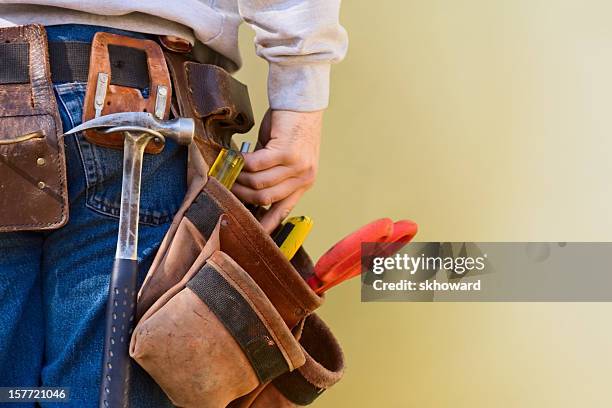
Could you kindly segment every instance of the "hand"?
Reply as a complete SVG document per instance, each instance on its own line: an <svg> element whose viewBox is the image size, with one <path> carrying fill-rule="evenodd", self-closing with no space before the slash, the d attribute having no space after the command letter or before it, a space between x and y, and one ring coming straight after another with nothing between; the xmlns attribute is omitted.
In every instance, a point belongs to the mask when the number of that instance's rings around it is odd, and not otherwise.
<svg viewBox="0 0 612 408"><path fill-rule="evenodd" d="M263 227L269 234L286 218L304 193L314 184L318 168L323 111L312 112L274 111L269 110L262 121L259 133L259 142L264 147L254 152L245 154L245 165L232 189L233 193L243 201L262 206L272 205L261 221Z"/></svg>

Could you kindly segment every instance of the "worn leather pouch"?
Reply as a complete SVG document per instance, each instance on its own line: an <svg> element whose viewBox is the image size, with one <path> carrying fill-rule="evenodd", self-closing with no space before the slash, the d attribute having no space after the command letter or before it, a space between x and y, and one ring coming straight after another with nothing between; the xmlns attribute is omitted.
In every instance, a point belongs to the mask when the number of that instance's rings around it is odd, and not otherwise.
<svg viewBox="0 0 612 408"><path fill-rule="evenodd" d="M229 146L231 133L247 131L252 125L252 113L239 103L232 102L238 94L249 99L245 88L216 67L190 63L178 54L165 53L175 84L173 109L176 114L196 118L196 143L189 147L189 188L183 203L161 245L140 291L138 301L138 321L131 343L131 355L160 385L177 406L223 407L241 397L259 393L272 379L304 364L304 353L289 329L298 330L305 317L322 304L323 299L314 293L302 277L312 275L313 265L305 251L300 250L290 264L254 217L234 195L214 179L207 176L208 169L221 147ZM271 339L268 347L261 348L262 363L249 358L250 345L262 344L261 337ZM266 328L267 334L261 330L262 325L248 316L247 308L237 307L234 301L247 302ZM248 335L237 335L231 325L240 323ZM266 350L278 348L283 356L285 363ZM217 311L210 298L223 298ZM227 285L237 288L238 294L227 295ZM267 373L261 368L269 365L277 368Z"/></svg>
<svg viewBox="0 0 612 408"><path fill-rule="evenodd" d="M301 249L291 262L286 260L274 242L243 204L229 191L214 179L209 179L206 174L221 147L229 147L232 133L249 131L253 124L253 116L245 86L234 79L225 71L217 66L187 61L183 55L167 52L166 59L175 84L173 110L182 116L196 118L196 147L191 147L189 172L190 186L186 198L160 248L139 295L138 312L139 317L164 293L183 277L189 264L208 237L222 214L227 214L227 220L221 231L221 248L251 276L269 298L290 328L322 304L323 299L314 293L302 278L311 274L314 266L307 254ZM184 240L190 240L191 244L177 245Z"/></svg>
<svg viewBox="0 0 612 408"><path fill-rule="evenodd" d="M284 374L275 379L262 390L251 403L244 401L240 404L236 403L232 404L232 408L247 406L251 408L291 408L310 405L326 390L341 380L344 372L344 357L340 346L330 329L321 318L313 314L306 318L301 333L300 342L305 355L305 364L296 370Z"/></svg>
<svg viewBox="0 0 612 408"><path fill-rule="evenodd" d="M191 261L210 238L213 230L221 218L219 236L221 249L242 267L263 291L277 309L288 327L292 328L322 304L323 298L317 295L306 283L304 277L312 275L313 263L304 250L300 250L289 263L269 235L265 232L259 223L237 198L214 178L208 178L202 190L187 207L180 210L171 228L172 238L164 241L156 257L140 292L138 304L139 315L143 315L150 306L168 290L183 278ZM181 243L190 240L189 244Z"/></svg>
<svg viewBox="0 0 612 408"><path fill-rule="evenodd" d="M191 61L183 54L171 52L165 52L166 61L174 83L174 99L172 108L176 116L190 117L196 119L196 136L195 140L208 166L212 165L220 150L231 146L231 138L234 133L245 133L253 127L254 119L247 87L219 66Z"/></svg>
<svg viewBox="0 0 612 408"><path fill-rule="evenodd" d="M0 208L0 232L51 229L63 226L68 221L68 200L62 126L51 81L46 32L40 24L0 29Z"/></svg>
<svg viewBox="0 0 612 408"><path fill-rule="evenodd" d="M131 342L131 355L156 381L176 406L185 407L221 408L227 406L231 401L252 391L282 374L291 371L304 364L304 355L297 341L267 297L245 271L225 253L220 250L219 231L225 217L221 217L212 235L194 264L180 282L162 296L144 315L134 331Z"/></svg>
<svg viewBox="0 0 612 408"><path fill-rule="evenodd" d="M214 219L221 214L226 214L226 222L221 224L220 237L222 250L232 257L255 281L278 310L289 328L293 328L305 317L323 304L323 298L318 295L308 286L303 277L310 275L313 268L312 262L304 250L298 252L290 262L286 259L272 239L263 229L260 224L238 199L215 179L210 178L206 184L203 191L186 215L206 236L211 224L210 218ZM301 267L299 273L295 266Z"/></svg>

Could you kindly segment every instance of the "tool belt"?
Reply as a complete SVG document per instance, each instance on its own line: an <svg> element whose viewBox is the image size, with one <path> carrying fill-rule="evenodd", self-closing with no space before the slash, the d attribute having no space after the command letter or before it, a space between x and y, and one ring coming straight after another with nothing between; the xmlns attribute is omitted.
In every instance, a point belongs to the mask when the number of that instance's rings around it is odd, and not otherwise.
<svg viewBox="0 0 612 408"><path fill-rule="evenodd" d="M0 29L0 198L4 209L0 214L0 231L57 228L67 222L68 212L62 130L52 87L53 81L88 81L83 119L121 111L146 110L163 120L170 115L196 119L196 141L188 147L188 191L162 243L140 291L137 306L137 323L131 339L130 355L143 367L178 407L281 407L306 405L341 378L344 365L341 349L329 329L313 312L324 302L305 282L313 273L313 263L302 248L289 262L255 218L234 195L207 173L222 147L230 147L232 134L246 132L255 124L246 87L219 66L196 61L189 54L168 50L149 40L139 40L98 32L92 44L74 43L47 44L44 27L37 26ZM111 148L121 148L121 141L107 134L86 133L87 140ZM147 152L155 155L163 146L152 143Z"/></svg>
<svg viewBox="0 0 612 408"><path fill-rule="evenodd" d="M175 105L178 115L195 118L200 136L189 148L189 186L185 199L161 245L140 291L137 306L137 325L131 340L130 354L158 383L176 406L183 407L282 407L307 405L342 377L344 364L341 349L328 328L313 313L324 301L306 284L306 279L314 274L312 260L302 248L289 262L257 220L233 194L207 173L221 147L228 147L233 133L247 131L253 123L245 87L220 68L190 61L181 54L167 52L166 57L175 85ZM220 84L214 92L210 92L210 83Z"/></svg>
<svg viewBox="0 0 612 408"><path fill-rule="evenodd" d="M306 283L306 279L314 274L313 262L302 248L289 262L257 220L233 194L207 173L222 147L229 147L232 134L249 130L254 125L246 88L219 67L190 61L184 54L166 52L166 59L174 81L175 109L177 116L196 118L197 137L189 149L189 186L185 199L159 249L139 294L137 317L138 322L131 340L130 354L158 383L175 405L182 407L282 407L307 405L342 377L344 360L338 343L322 321L312 313L324 302ZM210 83L218 85L211 90Z"/></svg>
<svg viewBox="0 0 612 408"><path fill-rule="evenodd" d="M103 114L124 111L149 111L160 119L168 118L173 103L172 113L177 117L179 109L173 96L170 76L162 49L155 41L142 40L100 32L91 44L77 41L48 42L44 27L39 25L0 28L0 181L0 232L55 229L67 223L69 212L62 125L53 91L52 82L87 82L88 90L84 108L84 120L94 118L97 108ZM174 89L195 101L193 117L198 117L199 144L207 146L208 160L222 147L229 147L231 134L248 130L254 124L246 87L236 81L223 69L215 65L195 63L189 73L173 80L182 84ZM113 148L122 148L123 139L117 135L102 135L89 130L84 135L90 142ZM147 153L160 153L164 144L154 139L147 147ZM211 50L200 55L216 63L224 61L221 56ZM97 88L106 92L96 92Z"/></svg>
<svg viewBox="0 0 612 408"><path fill-rule="evenodd" d="M203 171L196 176L183 206L179 211L155 258L139 295L138 308L139 320L131 340L130 355L156 380L175 405L182 407L281 407L306 405L341 378L344 365L342 352L331 332L312 312L324 302L305 282L304 277L311 276L313 265L303 248L289 262L256 220L232 194L213 178L207 178ZM205 163L200 155L199 164Z"/></svg>

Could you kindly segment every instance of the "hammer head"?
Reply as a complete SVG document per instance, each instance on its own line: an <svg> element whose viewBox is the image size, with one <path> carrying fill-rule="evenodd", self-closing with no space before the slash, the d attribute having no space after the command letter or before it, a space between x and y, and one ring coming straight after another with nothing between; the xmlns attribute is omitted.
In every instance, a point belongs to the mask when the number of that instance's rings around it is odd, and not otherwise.
<svg viewBox="0 0 612 408"><path fill-rule="evenodd" d="M195 131L195 124L193 119L189 118L179 118L171 120L159 120L150 113L142 112L122 112L102 116L92 119L76 127L65 133L67 135L91 129L108 130L115 127L119 131L125 131L130 130L148 132L155 134L160 134L165 137L170 138L183 145L187 145L191 143L193 139Z"/></svg>

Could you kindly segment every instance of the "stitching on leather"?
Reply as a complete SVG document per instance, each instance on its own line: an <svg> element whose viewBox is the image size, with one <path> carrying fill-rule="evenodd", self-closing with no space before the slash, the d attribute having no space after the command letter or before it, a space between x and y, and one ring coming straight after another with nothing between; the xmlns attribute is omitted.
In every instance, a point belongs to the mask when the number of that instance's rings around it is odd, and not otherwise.
<svg viewBox="0 0 612 408"><path fill-rule="evenodd" d="M61 210L58 219L52 222L44 223L43 222L37 223L4 224L0 229L1 231L9 230L13 228L28 227L52 227L62 223L66 216L66 208L65 201L66 197L62 194L59 195L62 199L60 206ZM62 177L64 173L62 172L63 168L59 153L51 156L53 161L59 168L59 175L58 179L60 187L67 181ZM51 117L50 124L55 132L58 135L57 127L54 119L54 115L47 113L45 114ZM60 147L60 141L58 141L58 151Z"/></svg>

